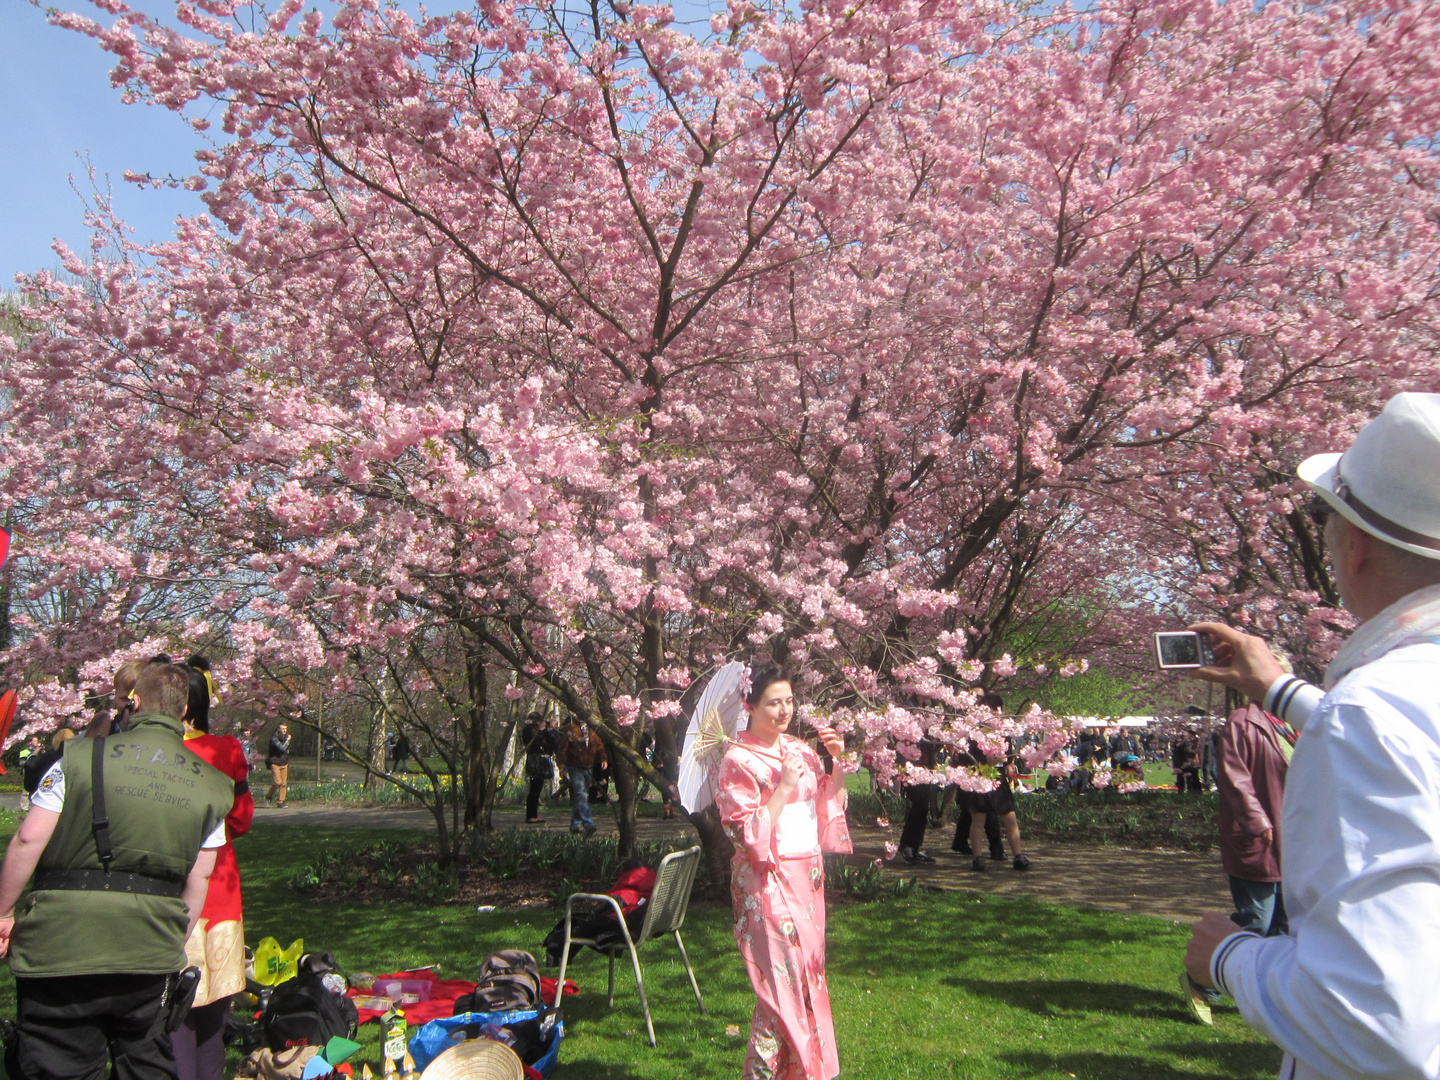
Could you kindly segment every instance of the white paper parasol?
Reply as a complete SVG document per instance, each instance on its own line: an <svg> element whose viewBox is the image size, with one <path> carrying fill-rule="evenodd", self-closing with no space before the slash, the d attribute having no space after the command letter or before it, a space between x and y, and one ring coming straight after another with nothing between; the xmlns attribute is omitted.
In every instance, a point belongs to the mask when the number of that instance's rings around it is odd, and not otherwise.
<svg viewBox="0 0 1440 1080"><path fill-rule="evenodd" d="M732 661L717 671L702 694L692 713L680 757L678 784L680 802L690 813L698 813L714 801L720 763L728 746L732 743L744 717L743 693L748 674L746 666L738 661Z"/></svg>

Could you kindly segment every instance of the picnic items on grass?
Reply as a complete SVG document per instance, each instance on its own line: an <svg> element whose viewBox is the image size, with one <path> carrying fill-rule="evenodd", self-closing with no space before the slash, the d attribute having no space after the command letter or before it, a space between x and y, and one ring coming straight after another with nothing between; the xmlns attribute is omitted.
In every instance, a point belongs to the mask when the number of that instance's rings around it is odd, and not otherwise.
<svg viewBox="0 0 1440 1080"><path fill-rule="evenodd" d="M376 985L389 981L428 978L431 982L429 999L415 1004L404 1006L407 1024L414 1029L431 1020L449 1016L454 1012L456 1001L462 996L474 992L477 984L470 980L444 980L436 978L430 970L394 972L375 976ZM368 1008L360 1006L357 1000L358 1023L363 1024L382 1016L389 1008L388 999L383 999L388 1002L384 1007ZM542 1000L549 1005L555 1004L556 984L555 979L542 976L540 980ZM353 1000L371 997L370 993L352 987L348 994ZM565 989L566 996L578 993L578 986L567 978Z"/></svg>
<svg viewBox="0 0 1440 1080"><path fill-rule="evenodd" d="M490 1041L505 1045L514 1052L522 1063L532 1068L543 1077L548 1077L557 1065L563 1036L563 1020L558 1010L542 1009L491 1013L465 1013L432 1021L416 1031L410 1042L410 1052L427 1079L430 1075L430 1064L438 1060L453 1047L476 1041Z"/></svg>

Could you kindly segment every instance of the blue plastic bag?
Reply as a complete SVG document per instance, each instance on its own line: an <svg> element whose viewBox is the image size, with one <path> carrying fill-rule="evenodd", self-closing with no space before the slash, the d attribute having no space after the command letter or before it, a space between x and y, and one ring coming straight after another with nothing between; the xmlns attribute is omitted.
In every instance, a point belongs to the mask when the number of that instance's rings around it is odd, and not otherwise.
<svg viewBox="0 0 1440 1080"><path fill-rule="evenodd" d="M507 1012L485 1013L465 1013L430 1021L417 1028L409 1043L409 1050L419 1072L443 1051L466 1040L465 1028L484 1025L504 1026L536 1019L539 1015L538 1010L517 1010ZM530 1065L548 1078L558 1062L559 1051L563 1036L563 1021L557 1010L549 1010L555 1019L551 1041L545 1054Z"/></svg>

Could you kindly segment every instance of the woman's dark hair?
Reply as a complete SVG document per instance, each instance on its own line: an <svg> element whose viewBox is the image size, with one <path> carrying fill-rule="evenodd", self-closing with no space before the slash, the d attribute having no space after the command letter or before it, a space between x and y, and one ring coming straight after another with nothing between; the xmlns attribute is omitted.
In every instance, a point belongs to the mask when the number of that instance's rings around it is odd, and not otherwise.
<svg viewBox="0 0 1440 1080"><path fill-rule="evenodd" d="M745 703L752 706L758 701L765 690L772 684L783 681L789 682L790 678L783 668L772 663L756 667L750 672L751 684L750 690L745 696Z"/></svg>
<svg viewBox="0 0 1440 1080"><path fill-rule="evenodd" d="M193 654L185 661L185 665L194 668L203 672L208 672L212 670L212 666L206 657L201 654Z"/></svg>
<svg viewBox="0 0 1440 1080"><path fill-rule="evenodd" d="M194 665L188 663L183 667L188 679L188 693L187 710L185 720L197 730L203 733L209 733L210 685L204 674L204 670Z"/></svg>

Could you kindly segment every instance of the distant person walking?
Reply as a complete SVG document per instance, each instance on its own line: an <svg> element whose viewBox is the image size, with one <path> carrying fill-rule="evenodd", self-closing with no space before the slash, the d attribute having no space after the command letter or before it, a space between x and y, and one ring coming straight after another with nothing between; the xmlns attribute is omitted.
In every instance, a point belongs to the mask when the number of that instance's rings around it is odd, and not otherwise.
<svg viewBox="0 0 1440 1080"><path fill-rule="evenodd" d="M528 783L525 823L536 824L544 821L539 815L540 798L546 785L555 774L555 765L552 757L558 748L559 736L552 721L545 718L538 712L531 712L522 731L522 742L526 756L525 771Z"/></svg>
<svg viewBox="0 0 1440 1080"><path fill-rule="evenodd" d="M596 832L589 804L589 796L593 770L598 765L603 768L607 763L604 744L591 725L573 717L561 732L557 754L560 762L568 773L572 813L570 829L572 834L584 833L587 838Z"/></svg>
<svg viewBox="0 0 1440 1080"><path fill-rule="evenodd" d="M408 771L408 760L413 752L407 736L402 732L396 735L393 747L393 772L399 773Z"/></svg>
<svg viewBox="0 0 1440 1080"><path fill-rule="evenodd" d="M288 784L288 766L291 737L288 731L288 725L282 722L278 724L270 740L265 763L271 768L272 782L266 797L279 808L285 808Z"/></svg>

